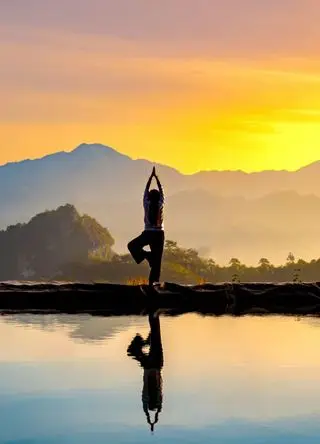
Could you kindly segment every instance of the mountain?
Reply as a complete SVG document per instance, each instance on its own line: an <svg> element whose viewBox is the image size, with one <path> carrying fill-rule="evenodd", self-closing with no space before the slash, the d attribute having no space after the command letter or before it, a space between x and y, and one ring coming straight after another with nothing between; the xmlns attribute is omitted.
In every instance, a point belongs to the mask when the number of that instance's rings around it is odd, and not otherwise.
<svg viewBox="0 0 320 444"><path fill-rule="evenodd" d="M27 326L46 331L61 331L61 328L65 328L70 338L75 338L84 342L94 342L103 341L115 338L122 332L128 331L132 326L139 327L144 325L144 320L142 317L126 316L109 317L62 315L53 315L43 316L28 314L15 314L1 318L3 321L9 324Z"/></svg>
<svg viewBox="0 0 320 444"><path fill-rule="evenodd" d="M167 197L166 224L167 237L178 241L183 245L199 248L221 262L236 255L245 262L255 262L262 256L269 256L274 262L282 262L291 250L297 255L309 258L317 254L317 244L315 240L318 236L317 225L320 203L320 161L294 172L282 171L267 171L249 174L239 171L218 171L202 172L192 175L183 175L176 170L160 164L157 169L164 184ZM40 159L8 164L0 167L0 228L26 220L46 209L52 209L70 202L82 212L92 215L104 226L108 226L116 240L116 249L124 251L127 241L142 230L142 195L146 179L152 168L152 163L142 159L135 160L101 144L82 144L71 152L60 152Z"/></svg>
<svg viewBox="0 0 320 444"><path fill-rule="evenodd" d="M0 231L0 280L12 280L28 278L38 279L44 276L53 276L59 272L63 265L75 262L86 262L91 257L96 255L100 257L111 258L113 254L112 248L114 241L108 230L104 228L94 219L86 215L81 216L73 205L64 205L53 211L47 211L32 218L28 223L10 226L4 231Z"/></svg>
<svg viewBox="0 0 320 444"><path fill-rule="evenodd" d="M5 228L8 224L12 224L27 220L44 209L51 209L69 202L75 204L77 208L91 214L90 209L105 209L108 203L118 203L124 201L129 201L133 198L137 199L141 196L146 176L150 172L151 166L150 162L142 160L135 161L126 156L120 154L111 148L96 144L83 144L70 153L61 152L39 159L7 164L0 167L0 204L1 208L0 223L0 228ZM160 167L161 173L165 179L166 185L172 190L178 182L183 183L183 177L175 170L165 167Z"/></svg>
<svg viewBox="0 0 320 444"><path fill-rule="evenodd" d="M180 245L195 246L202 254L210 256L220 263L227 263L231 257L237 257L245 264L256 264L261 257L266 257L277 264L284 263L290 250L298 257L309 259L320 257L320 228L319 224L320 212L320 198L313 195L302 196L293 191L282 192L270 194L257 199L252 199L214 196L202 191L188 191L180 193L169 198L167 212L167 224L171 239L176 239Z"/></svg>

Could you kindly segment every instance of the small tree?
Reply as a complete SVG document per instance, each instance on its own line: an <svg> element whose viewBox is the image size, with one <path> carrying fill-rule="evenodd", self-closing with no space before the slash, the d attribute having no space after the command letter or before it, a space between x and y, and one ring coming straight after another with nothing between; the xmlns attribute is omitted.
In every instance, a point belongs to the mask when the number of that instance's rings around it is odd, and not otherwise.
<svg viewBox="0 0 320 444"><path fill-rule="evenodd" d="M236 272L234 275L233 273L232 279L232 283L240 283L240 278L238 274Z"/></svg>
<svg viewBox="0 0 320 444"><path fill-rule="evenodd" d="M287 264L290 265L294 264L295 262L295 257L291 251L288 255L287 260Z"/></svg>
<svg viewBox="0 0 320 444"><path fill-rule="evenodd" d="M241 268L241 263L239 259L235 258L231 258L229 262L230 267L235 269L238 270Z"/></svg>
<svg viewBox="0 0 320 444"><path fill-rule="evenodd" d="M295 283L301 283L302 281L300 277L301 269L298 268L294 270L293 281Z"/></svg>
<svg viewBox="0 0 320 444"><path fill-rule="evenodd" d="M258 263L259 267L265 269L269 269L271 268L271 264L269 260L268 259L263 257L263 258L260 259Z"/></svg>

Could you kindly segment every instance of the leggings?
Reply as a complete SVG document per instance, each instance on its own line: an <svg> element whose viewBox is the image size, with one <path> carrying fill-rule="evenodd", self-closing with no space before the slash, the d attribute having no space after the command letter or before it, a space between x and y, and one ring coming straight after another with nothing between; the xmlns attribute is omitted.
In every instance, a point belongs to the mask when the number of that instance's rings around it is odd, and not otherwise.
<svg viewBox="0 0 320 444"><path fill-rule="evenodd" d="M161 264L163 252L164 244L164 232L161 230L146 230L141 233L141 235L134 239L128 244L128 248L133 258L137 264L141 263L145 259L147 259L151 268L149 278L149 285L151 285L155 282L159 282L160 278L161 270ZM149 244L151 252L149 252L143 249Z"/></svg>

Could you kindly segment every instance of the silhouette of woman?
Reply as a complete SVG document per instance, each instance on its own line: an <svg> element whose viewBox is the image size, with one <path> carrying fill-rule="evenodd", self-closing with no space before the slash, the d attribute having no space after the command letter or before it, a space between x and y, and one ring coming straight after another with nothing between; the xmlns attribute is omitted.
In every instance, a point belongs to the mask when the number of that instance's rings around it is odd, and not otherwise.
<svg viewBox="0 0 320 444"><path fill-rule="evenodd" d="M153 167L152 173L147 182L143 198L144 212L144 217L145 229L138 237L129 242L128 248L132 256L137 264L141 263L143 260L147 260L150 266L149 285L160 281L162 254L163 256L164 239L163 218L164 196L163 189L155 170ZM156 180L158 189L153 189L149 191L153 177ZM144 247L150 245L150 251L144 250Z"/></svg>
<svg viewBox="0 0 320 444"><path fill-rule="evenodd" d="M150 426L151 432L153 432L155 424L157 424L159 419L159 414L162 409L163 394L162 393L162 379L161 372L163 365L163 354L159 315L156 313L150 313L149 316L150 333L146 341L138 333L133 339L127 350L127 354L139 362L144 371L143 376L143 382L142 399L143 409L146 416L147 422ZM143 346L150 345L149 353L143 352ZM155 412L154 421L151 421L150 412Z"/></svg>

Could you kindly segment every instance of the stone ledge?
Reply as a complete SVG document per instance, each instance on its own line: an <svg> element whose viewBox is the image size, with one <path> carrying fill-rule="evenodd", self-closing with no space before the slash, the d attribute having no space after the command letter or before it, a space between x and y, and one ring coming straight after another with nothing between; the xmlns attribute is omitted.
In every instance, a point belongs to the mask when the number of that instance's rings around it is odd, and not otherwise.
<svg viewBox="0 0 320 444"><path fill-rule="evenodd" d="M320 283L285 283L281 284L263 283L249 283L233 284L229 283L188 286L171 283L167 283L156 285L152 288L145 286L133 286L117 284L83 283L43 283L21 282L2 282L0 286L0 313L4 314L13 312L38 313L88 313L106 315L116 314L120 315L145 313L150 309L158 308L165 309L174 314L193 312L218 315L229 314L235 315L256 314L320 315Z"/></svg>

